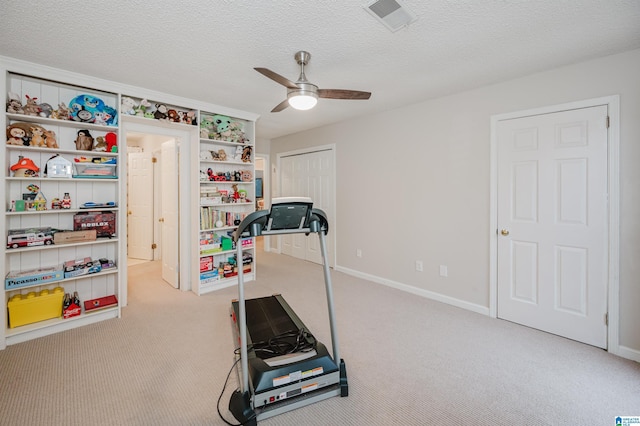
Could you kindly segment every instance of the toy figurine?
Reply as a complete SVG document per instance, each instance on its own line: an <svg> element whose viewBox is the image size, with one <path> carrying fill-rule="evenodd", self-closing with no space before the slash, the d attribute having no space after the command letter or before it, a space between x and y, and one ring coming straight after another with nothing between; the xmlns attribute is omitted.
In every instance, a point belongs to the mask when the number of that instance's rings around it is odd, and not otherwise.
<svg viewBox="0 0 640 426"><path fill-rule="evenodd" d="M66 192L61 202L61 208L64 209L70 209L71 207L71 200L70 196L68 192Z"/></svg>
<svg viewBox="0 0 640 426"><path fill-rule="evenodd" d="M31 159L21 156L20 156L17 163L11 166L10 170L14 172L14 177L38 177L39 168Z"/></svg>

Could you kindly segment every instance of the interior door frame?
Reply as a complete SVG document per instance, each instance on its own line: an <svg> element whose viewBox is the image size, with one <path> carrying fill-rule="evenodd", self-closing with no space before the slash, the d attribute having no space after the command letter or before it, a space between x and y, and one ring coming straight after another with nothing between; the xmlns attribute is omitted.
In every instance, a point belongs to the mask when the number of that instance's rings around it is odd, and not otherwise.
<svg viewBox="0 0 640 426"><path fill-rule="evenodd" d="M497 126L499 121L552 113L576 109L606 105L609 117L608 140L608 189L609 193L608 216L609 237L608 242L608 280L607 284L608 302L607 351L619 355L620 350L619 343L619 212L620 202L619 179L619 130L620 126L619 101L619 94L603 97L496 115L491 116L490 147L490 220L489 233L490 249L489 282L490 286L489 303L489 313L491 317L497 318L497 299L498 218L497 194L498 190Z"/></svg>
<svg viewBox="0 0 640 426"><path fill-rule="evenodd" d="M199 141L198 126L187 127L183 125L178 125L157 120L149 120L123 115L121 126L121 134L125 135L129 132L155 134L174 138L179 142L178 146L179 164L178 173L180 177L178 190L180 207L179 218L179 248L178 252L179 264L179 291L191 291L191 269L188 264L191 257L191 220L192 202L196 198L192 198L191 177L192 173L190 161L192 146L197 146ZM126 269L126 240L122 244L121 249L124 254L124 265ZM126 180L122 180L120 190L126 192ZM123 149L126 157L126 144L122 143L119 149ZM125 212L127 206L122 207ZM139 120L149 121L143 123Z"/></svg>

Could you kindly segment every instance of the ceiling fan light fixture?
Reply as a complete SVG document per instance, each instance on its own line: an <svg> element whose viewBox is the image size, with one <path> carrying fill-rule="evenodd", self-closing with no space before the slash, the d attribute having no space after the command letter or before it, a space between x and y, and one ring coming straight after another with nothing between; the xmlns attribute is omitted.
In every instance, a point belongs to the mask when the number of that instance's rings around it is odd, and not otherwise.
<svg viewBox="0 0 640 426"><path fill-rule="evenodd" d="M301 90L299 91L293 91L288 94L288 101L289 105L295 109L300 110L308 110L313 108L317 103L317 93Z"/></svg>

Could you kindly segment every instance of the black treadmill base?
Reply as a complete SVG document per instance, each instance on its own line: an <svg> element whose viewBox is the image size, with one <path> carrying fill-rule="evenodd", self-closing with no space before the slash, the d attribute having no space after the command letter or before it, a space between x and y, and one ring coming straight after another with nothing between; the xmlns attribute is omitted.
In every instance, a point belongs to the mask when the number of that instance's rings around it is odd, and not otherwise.
<svg viewBox="0 0 640 426"><path fill-rule="evenodd" d="M235 390L231 396L229 403L229 410L233 415L242 425L255 426L257 425L257 418L256 414L251 407L249 392L242 393L238 390Z"/></svg>

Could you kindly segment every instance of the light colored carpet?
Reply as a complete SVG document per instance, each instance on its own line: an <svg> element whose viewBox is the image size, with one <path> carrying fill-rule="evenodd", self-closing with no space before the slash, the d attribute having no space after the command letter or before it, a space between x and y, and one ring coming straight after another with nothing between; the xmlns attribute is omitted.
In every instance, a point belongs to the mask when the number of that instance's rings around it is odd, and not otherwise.
<svg viewBox="0 0 640 426"><path fill-rule="evenodd" d="M260 425L443 425L613 425L617 415L640 415L640 365L576 342L411 295L333 271L341 353L347 364L350 392L347 398L333 398L265 420ZM129 306L123 309L123 317L8 347L0 353L0 425L222 425L214 406L233 361L233 345L229 314L230 300L238 296L234 287L200 297L176 290L159 280L159 262L148 262L129 268ZM259 253L258 281L247 283L248 298L281 293L319 340L330 344L322 271L320 266L274 254ZM232 383L223 398L222 409L228 419L236 423L227 410L228 396L238 383L232 374Z"/></svg>

